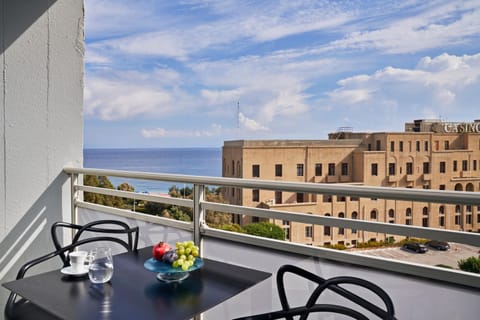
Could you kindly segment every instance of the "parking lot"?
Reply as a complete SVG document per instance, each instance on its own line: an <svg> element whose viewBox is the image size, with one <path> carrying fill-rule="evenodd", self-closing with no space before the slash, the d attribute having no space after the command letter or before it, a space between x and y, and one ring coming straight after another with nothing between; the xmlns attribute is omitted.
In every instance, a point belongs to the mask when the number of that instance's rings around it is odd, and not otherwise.
<svg viewBox="0 0 480 320"><path fill-rule="evenodd" d="M458 268L458 261L473 256L479 257L480 253L480 248L463 244L450 243L451 248L447 251L439 251L431 248L425 253L417 253L405 250L399 247L391 248L371 249L355 250L356 252L369 255L405 261L430 265L436 265L440 264L449 266L454 268Z"/></svg>

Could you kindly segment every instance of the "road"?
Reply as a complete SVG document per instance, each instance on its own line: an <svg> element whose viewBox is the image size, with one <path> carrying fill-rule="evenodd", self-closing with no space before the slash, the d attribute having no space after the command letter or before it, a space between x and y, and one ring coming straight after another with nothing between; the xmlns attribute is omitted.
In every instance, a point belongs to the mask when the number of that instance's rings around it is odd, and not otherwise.
<svg viewBox="0 0 480 320"><path fill-rule="evenodd" d="M428 252L422 254L408 251L398 247L390 248L355 250L357 253L405 261L430 265L436 265L441 264L453 267L458 269L458 261L473 256L480 257L480 248L463 244L450 243L451 248L447 251L440 251L429 248Z"/></svg>

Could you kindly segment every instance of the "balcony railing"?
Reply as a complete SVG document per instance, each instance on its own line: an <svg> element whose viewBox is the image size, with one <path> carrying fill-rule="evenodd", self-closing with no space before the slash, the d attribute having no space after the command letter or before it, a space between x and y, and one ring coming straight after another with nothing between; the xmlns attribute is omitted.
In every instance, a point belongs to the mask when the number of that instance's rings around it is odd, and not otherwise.
<svg viewBox="0 0 480 320"><path fill-rule="evenodd" d="M143 232L145 245L152 244L162 234L172 238L190 237L201 246L203 255L221 260L267 270L273 272L283 263L306 264L331 276L341 272L352 274L360 273L371 280L383 279L393 292L406 283L415 283L415 288L408 288L406 295L397 298L404 301L410 299L409 292L415 289L433 296L426 298L433 304L436 296L443 290L451 290L451 294L463 296L454 309L460 308L465 316L480 312L479 308L473 301L478 298L478 290L480 286L480 275L451 269L361 254L357 252L348 252L284 241L270 239L216 229L208 226L205 221L206 210L317 225L327 225L333 227L395 235L439 240L476 246L480 246L480 234L472 233L345 218L339 218L287 211L240 206L206 201L205 194L206 187L228 187L295 192L324 195L344 195L357 198L372 198L449 204L480 205L480 197L479 193L414 189L371 187L342 184L305 183L195 176L78 168L66 168L65 172L71 175L72 187L72 220L83 219L90 214L89 219L98 219L98 214L111 215L132 219L148 226ZM193 200L86 186L78 182L83 174L167 182L178 185L193 185ZM193 214L193 222L186 222L85 202L82 197L83 192L89 192L192 208ZM236 305L233 312L236 316L245 315L246 310L253 313L267 311L276 307L273 297L268 304L258 308L250 305L245 309ZM274 281L266 285L270 295L275 295ZM260 258L248 258L255 253L267 257L265 262ZM433 313L425 313L422 318L429 318ZM409 307L404 305L404 312L409 312ZM458 284L466 290L459 290Z"/></svg>

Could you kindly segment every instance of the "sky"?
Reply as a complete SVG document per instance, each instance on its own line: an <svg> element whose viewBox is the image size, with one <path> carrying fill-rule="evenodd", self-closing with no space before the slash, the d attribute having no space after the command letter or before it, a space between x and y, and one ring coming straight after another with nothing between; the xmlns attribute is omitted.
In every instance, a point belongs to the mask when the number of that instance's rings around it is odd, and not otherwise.
<svg viewBox="0 0 480 320"><path fill-rule="evenodd" d="M377 1L330 1L190 0L168 1L144 0L85 0L85 34L84 147L89 148L221 147L226 140L260 139L328 139L328 134L346 126L357 132L402 132L406 123L418 119L438 119L451 122L469 122L480 118L480 1L421 0Z"/></svg>

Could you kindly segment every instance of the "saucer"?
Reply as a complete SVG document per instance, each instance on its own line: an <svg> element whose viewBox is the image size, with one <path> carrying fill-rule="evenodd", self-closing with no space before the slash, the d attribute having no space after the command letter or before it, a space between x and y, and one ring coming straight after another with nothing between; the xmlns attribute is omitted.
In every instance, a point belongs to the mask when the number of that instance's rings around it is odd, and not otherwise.
<svg viewBox="0 0 480 320"><path fill-rule="evenodd" d="M88 272L88 268L83 268L82 270L78 271L74 271L71 266L69 266L62 269L61 268L61 273L66 275L73 276L82 276L87 274Z"/></svg>

